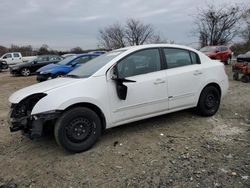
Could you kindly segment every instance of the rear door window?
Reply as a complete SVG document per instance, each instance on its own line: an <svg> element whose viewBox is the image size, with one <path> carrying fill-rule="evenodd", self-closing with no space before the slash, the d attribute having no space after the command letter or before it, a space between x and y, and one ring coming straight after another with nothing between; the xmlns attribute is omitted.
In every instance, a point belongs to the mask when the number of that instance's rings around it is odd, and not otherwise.
<svg viewBox="0 0 250 188"><path fill-rule="evenodd" d="M164 48L164 52L165 58L167 62L168 68L174 68L190 65L194 64L192 62L191 56L188 50L173 48ZM195 59L192 61L196 62L195 57L192 57Z"/></svg>
<svg viewBox="0 0 250 188"><path fill-rule="evenodd" d="M14 58L19 58L20 57L19 53L14 53L13 56L14 54Z"/></svg>

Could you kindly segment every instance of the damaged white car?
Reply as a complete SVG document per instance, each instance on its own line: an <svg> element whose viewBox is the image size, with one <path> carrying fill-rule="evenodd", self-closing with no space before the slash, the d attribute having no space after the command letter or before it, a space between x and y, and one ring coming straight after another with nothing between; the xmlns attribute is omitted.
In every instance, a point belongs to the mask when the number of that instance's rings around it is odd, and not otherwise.
<svg viewBox="0 0 250 188"><path fill-rule="evenodd" d="M11 106L9 118L11 132L20 130L25 134L32 139L37 138L43 135L45 126L52 126L57 143L65 149L72 152L82 152L92 147L96 142L103 130L123 124L189 108L196 108L196 112L203 116L211 116L215 114L219 107L221 99L225 94L228 88L228 78L222 63L212 60L202 53L191 48L177 45L161 44L157 45L146 45L129 47L113 51L100 56L84 64L64 77L51 80L33 85L15 92L9 99Z"/></svg>

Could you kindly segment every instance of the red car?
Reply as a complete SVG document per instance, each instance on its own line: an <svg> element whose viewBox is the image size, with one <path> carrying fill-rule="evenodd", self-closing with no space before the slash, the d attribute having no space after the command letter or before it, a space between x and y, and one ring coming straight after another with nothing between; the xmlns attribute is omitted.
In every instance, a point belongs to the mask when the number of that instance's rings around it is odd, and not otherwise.
<svg viewBox="0 0 250 188"><path fill-rule="evenodd" d="M216 59L221 61L225 63L226 65L229 59L230 60L232 57L232 52L230 48L226 46L207 46L200 49L200 51L204 53L209 57L212 59Z"/></svg>

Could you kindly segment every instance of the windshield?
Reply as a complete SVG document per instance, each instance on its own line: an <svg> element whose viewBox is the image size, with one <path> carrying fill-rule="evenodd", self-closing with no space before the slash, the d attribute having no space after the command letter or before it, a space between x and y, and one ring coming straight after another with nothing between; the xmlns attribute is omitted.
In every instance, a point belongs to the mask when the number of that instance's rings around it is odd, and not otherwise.
<svg viewBox="0 0 250 188"><path fill-rule="evenodd" d="M112 60L126 50L116 50L102 55L89 61L72 71L66 76L70 77L89 77Z"/></svg>
<svg viewBox="0 0 250 188"><path fill-rule="evenodd" d="M76 58L76 56L71 56L67 57L61 61L56 64L65 65L66 65L70 62Z"/></svg>
<svg viewBox="0 0 250 188"><path fill-rule="evenodd" d="M29 62L39 62L48 61L49 60L49 56L43 55L45 56L41 55L43 56L38 56L34 59L31 59L27 62L31 63Z"/></svg>
<svg viewBox="0 0 250 188"><path fill-rule="evenodd" d="M204 47L199 50L202 52L212 52L216 50L216 47L213 47L209 46L211 47L208 46L206 47Z"/></svg>

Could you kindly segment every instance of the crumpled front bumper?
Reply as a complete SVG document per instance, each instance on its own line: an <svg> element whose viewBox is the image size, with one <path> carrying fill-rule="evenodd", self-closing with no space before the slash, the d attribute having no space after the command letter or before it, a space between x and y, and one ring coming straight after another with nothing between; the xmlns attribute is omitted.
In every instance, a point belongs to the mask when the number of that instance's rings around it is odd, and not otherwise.
<svg viewBox="0 0 250 188"><path fill-rule="evenodd" d="M60 111L56 111L45 113L35 115L31 115L23 117L17 118L12 117L12 110L13 112L12 108L10 112L9 111L8 122L10 127L9 127L11 132L15 132L21 130L25 135L31 139L33 139L41 137L43 133L43 128L44 124L46 121L51 120L58 118L61 113Z"/></svg>

